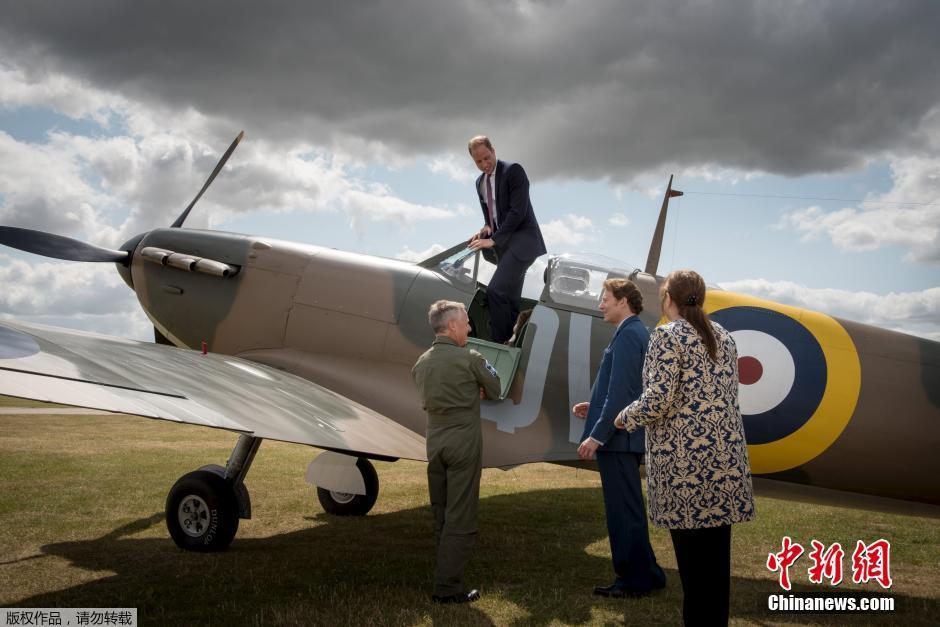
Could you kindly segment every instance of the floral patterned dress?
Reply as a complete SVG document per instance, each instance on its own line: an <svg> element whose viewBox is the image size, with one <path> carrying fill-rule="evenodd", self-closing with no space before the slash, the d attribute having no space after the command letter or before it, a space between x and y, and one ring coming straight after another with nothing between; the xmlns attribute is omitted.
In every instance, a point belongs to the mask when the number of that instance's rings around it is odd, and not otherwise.
<svg viewBox="0 0 940 627"><path fill-rule="evenodd" d="M646 426L646 461L650 518L656 526L674 529L689 529L713 527L750 520L755 516L750 469L743 425L738 402L738 374L736 346L732 337L722 326L712 322L717 344L716 360L712 361L699 335L690 323L682 318L653 330L643 370L644 392L622 414L629 431Z"/></svg>

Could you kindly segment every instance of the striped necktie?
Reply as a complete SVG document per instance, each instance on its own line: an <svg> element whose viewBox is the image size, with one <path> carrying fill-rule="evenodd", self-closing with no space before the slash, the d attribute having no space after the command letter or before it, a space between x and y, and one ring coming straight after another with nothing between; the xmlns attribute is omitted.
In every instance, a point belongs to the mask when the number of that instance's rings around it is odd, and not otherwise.
<svg viewBox="0 0 940 627"><path fill-rule="evenodd" d="M485 180L487 199L487 203L491 219L491 225L494 232L497 228L496 210L491 183L491 175L487 173Z"/></svg>

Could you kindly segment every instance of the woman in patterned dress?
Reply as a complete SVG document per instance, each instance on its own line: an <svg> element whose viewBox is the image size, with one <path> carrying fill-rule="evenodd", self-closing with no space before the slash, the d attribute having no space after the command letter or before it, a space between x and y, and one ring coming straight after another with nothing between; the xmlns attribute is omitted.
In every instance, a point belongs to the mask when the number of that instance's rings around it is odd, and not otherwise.
<svg viewBox="0 0 940 627"><path fill-rule="evenodd" d="M704 279L692 270L678 270L669 275L661 288L662 310L670 322L653 330L643 372L644 391L640 397L618 414L614 425L631 431L646 426L646 464L650 518L655 525L670 529L683 589L683 617L685 624L727 624L730 586L730 524L751 520L755 516L749 461L738 401L738 374L736 346L729 332L710 319L703 309L706 293Z"/></svg>

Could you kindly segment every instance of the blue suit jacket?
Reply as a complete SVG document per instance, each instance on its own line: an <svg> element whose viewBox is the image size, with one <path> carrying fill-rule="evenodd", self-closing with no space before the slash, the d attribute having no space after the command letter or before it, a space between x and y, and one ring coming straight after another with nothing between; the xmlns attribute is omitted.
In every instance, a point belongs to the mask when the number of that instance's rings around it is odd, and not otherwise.
<svg viewBox="0 0 940 627"><path fill-rule="evenodd" d="M642 394L642 370L650 335L646 327L638 316L632 316L622 322L604 353L592 390L589 411L581 440L592 437L604 444L598 450L640 453L645 453L645 437L643 428L630 433L615 428L613 422L618 413Z"/></svg>
<svg viewBox="0 0 940 627"><path fill-rule="evenodd" d="M498 255L510 250L520 261L530 261L547 252L541 232L529 196L529 182L523 167L519 164L497 160L495 171L495 179L497 219L498 228L492 236ZM485 174L481 174L476 181L476 188L486 224L492 228L486 200L485 188L483 184Z"/></svg>

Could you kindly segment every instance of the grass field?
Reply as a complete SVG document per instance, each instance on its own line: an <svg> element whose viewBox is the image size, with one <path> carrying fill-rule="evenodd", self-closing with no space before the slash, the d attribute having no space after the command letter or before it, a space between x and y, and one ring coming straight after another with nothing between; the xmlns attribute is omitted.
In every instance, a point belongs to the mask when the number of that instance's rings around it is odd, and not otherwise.
<svg viewBox="0 0 940 627"><path fill-rule="evenodd" d="M367 518L343 519L325 515L302 475L316 449L265 441L247 478L255 516L242 524L233 546L224 553L206 555L181 552L169 539L163 519L165 494L180 475L208 463L224 463L236 438L231 433L135 418L111 416L0 415L0 607L138 607L141 624L504 625L596 624L675 624L680 622L681 589L667 531L652 529L652 543L669 579L667 589L640 600L604 600L590 595L592 586L612 579L597 473L543 464L528 465L510 471L486 470L483 475L479 543L465 579L483 591L483 599L471 606L437 607L429 603L433 555L432 523L427 501L423 463L377 463L381 485L378 503ZM936 624L940 613L940 524L937 520L818 506L760 498L757 521L734 527L733 540L731 624ZM765 565L768 552L778 551L784 534L808 546L811 539L842 543L849 555L857 540L890 539L895 612L884 614L771 614L766 608L768 595L782 592ZM828 592L828 587L808 583L806 556L790 570L795 592ZM879 594L878 584L841 584L838 592ZM845 556L846 579L851 579L851 559Z"/></svg>
<svg viewBox="0 0 940 627"><path fill-rule="evenodd" d="M44 407L53 408L66 406L25 399L4 396L0 396L0 408L13 407L25 407L29 408L33 407L37 408Z"/></svg>

